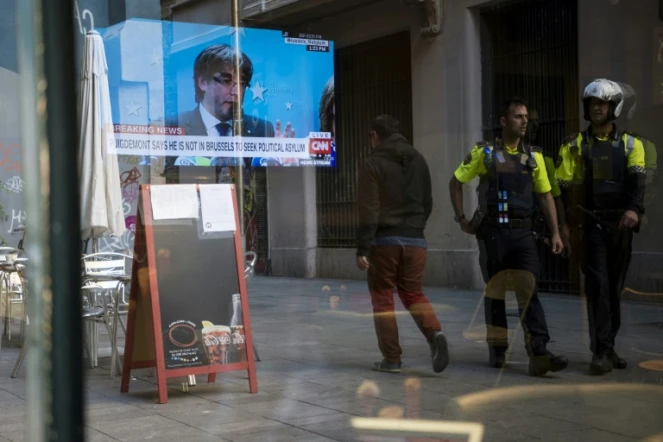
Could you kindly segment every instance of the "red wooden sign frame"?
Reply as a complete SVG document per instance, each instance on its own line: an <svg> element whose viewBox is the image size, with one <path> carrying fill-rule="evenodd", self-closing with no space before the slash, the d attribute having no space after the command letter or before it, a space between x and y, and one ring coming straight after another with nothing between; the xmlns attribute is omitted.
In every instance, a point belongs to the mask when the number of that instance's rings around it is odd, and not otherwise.
<svg viewBox="0 0 663 442"><path fill-rule="evenodd" d="M249 388L251 393L257 393L258 389L246 283L244 276L245 264L240 232L236 228L234 236L238 283L241 301L247 356L247 361L225 364L220 364L172 369L166 369L163 342L161 316L157 278L156 257L153 230L153 216L150 195L151 185L141 185L138 204L142 211L138 209L129 309L122 375L121 392L126 394L130 388L131 370L156 367L159 403L163 404L168 402L167 379L177 377L186 377L190 375L208 374L208 383L215 383L217 373L233 371L248 370ZM239 214L234 184L231 188L236 223L239 227ZM146 258L147 262L139 262L140 257ZM148 279L144 274L146 268Z"/></svg>

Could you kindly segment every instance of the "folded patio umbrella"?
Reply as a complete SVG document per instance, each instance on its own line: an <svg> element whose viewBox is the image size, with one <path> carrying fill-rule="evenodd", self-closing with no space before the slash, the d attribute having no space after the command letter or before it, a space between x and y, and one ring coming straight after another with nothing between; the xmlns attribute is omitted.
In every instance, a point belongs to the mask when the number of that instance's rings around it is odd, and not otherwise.
<svg viewBox="0 0 663 442"><path fill-rule="evenodd" d="M107 72L107 65L103 41L99 33L95 31L91 31L86 34L84 53L81 69L80 113L79 174L81 189L80 195L81 219L81 239L93 238L93 251L96 251L96 240L102 236L120 236L126 231L123 209L118 162L118 158L114 150L112 131L112 119Z"/></svg>

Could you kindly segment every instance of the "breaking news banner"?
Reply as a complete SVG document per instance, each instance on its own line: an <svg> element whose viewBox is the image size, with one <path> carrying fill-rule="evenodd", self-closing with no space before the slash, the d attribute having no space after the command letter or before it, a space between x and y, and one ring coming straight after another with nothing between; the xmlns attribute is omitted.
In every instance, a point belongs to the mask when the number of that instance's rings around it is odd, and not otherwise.
<svg viewBox="0 0 663 442"><path fill-rule="evenodd" d="M239 165L242 161L255 167L274 166L334 166L336 158L333 42L315 34L302 34L280 31L137 19L132 19L99 31L105 42L113 119L112 147L118 155L166 156L166 166L190 166Z"/></svg>
<svg viewBox="0 0 663 442"><path fill-rule="evenodd" d="M321 162L333 154L333 142L329 133L311 133L305 138L270 138L235 136L214 138L206 136L187 135L182 128L159 128L135 125L115 125L110 138L111 149L118 155L147 156L189 156L203 155L210 158L235 158L254 157L271 159L290 158L312 163Z"/></svg>

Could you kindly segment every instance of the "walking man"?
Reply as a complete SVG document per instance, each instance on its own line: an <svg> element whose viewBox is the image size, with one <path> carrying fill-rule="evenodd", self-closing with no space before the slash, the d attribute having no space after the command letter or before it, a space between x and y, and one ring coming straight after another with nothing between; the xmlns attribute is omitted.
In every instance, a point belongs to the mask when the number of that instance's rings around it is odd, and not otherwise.
<svg viewBox="0 0 663 442"><path fill-rule="evenodd" d="M568 213L582 219L584 256L583 271L586 277L586 297L591 350L593 354L590 370L593 374L605 374L615 369L625 369L628 363L615 352L615 340L621 324L620 299L631 258L631 246L634 230L638 230L641 217L644 213L645 173L645 152L642 141L632 134L619 131L613 121L621 114L626 94L620 85L607 79L596 79L587 86L583 94L584 118L591 123L583 133L570 135L560 148L556 174L561 187L567 190Z"/></svg>
<svg viewBox="0 0 663 442"><path fill-rule="evenodd" d="M508 347L507 321L504 300L506 284L513 284L516 294L525 336L526 347L529 358L529 373L539 377L550 371L556 372L565 369L568 363L566 357L556 356L545 348L550 339L543 309L536 292L536 282L540 268L538 253L532 228L532 219L535 194L543 212L552 235L550 240L553 253L560 254L563 248L557 224L557 217L543 156L540 151L533 149L521 141L527 130L528 117L526 101L514 96L503 105L500 115L500 123L502 127L501 143L495 145L485 142L478 143L455 172L450 182L451 202L456 215L455 219L465 233L476 234L476 227L464 216L463 201L463 185L480 175L485 191L486 215L482 222L482 226L487 258L488 282L484 299L490 364L501 368L505 362L505 353Z"/></svg>
<svg viewBox="0 0 663 442"><path fill-rule="evenodd" d="M443 372L449 362L447 342L430 303L422 291L422 280L426 262L426 241L424 235L426 224L432 210L432 193L429 169L424 157L399 133L399 123L393 116L381 115L373 121L370 136L373 149L360 171L358 194L359 223L356 261L360 271L368 270L368 282L374 313L374 319L378 343L383 359L373 364L373 370L394 373L401 372L401 351L394 308L393 288L397 288L399 297L428 341L431 350L434 372Z"/></svg>

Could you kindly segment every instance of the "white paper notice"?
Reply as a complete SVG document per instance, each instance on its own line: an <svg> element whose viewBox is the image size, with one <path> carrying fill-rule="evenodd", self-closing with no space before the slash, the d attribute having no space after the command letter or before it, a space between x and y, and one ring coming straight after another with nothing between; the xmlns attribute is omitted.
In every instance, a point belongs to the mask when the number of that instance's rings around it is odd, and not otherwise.
<svg viewBox="0 0 663 442"><path fill-rule="evenodd" d="M198 218L198 202L196 184L189 185L155 185L151 186L151 200L153 216L153 220L181 219L194 218Z"/></svg>
<svg viewBox="0 0 663 442"><path fill-rule="evenodd" d="M212 185L200 185L200 192L203 232L223 232L236 230L236 221L232 195L232 186L228 184L216 184Z"/></svg>

